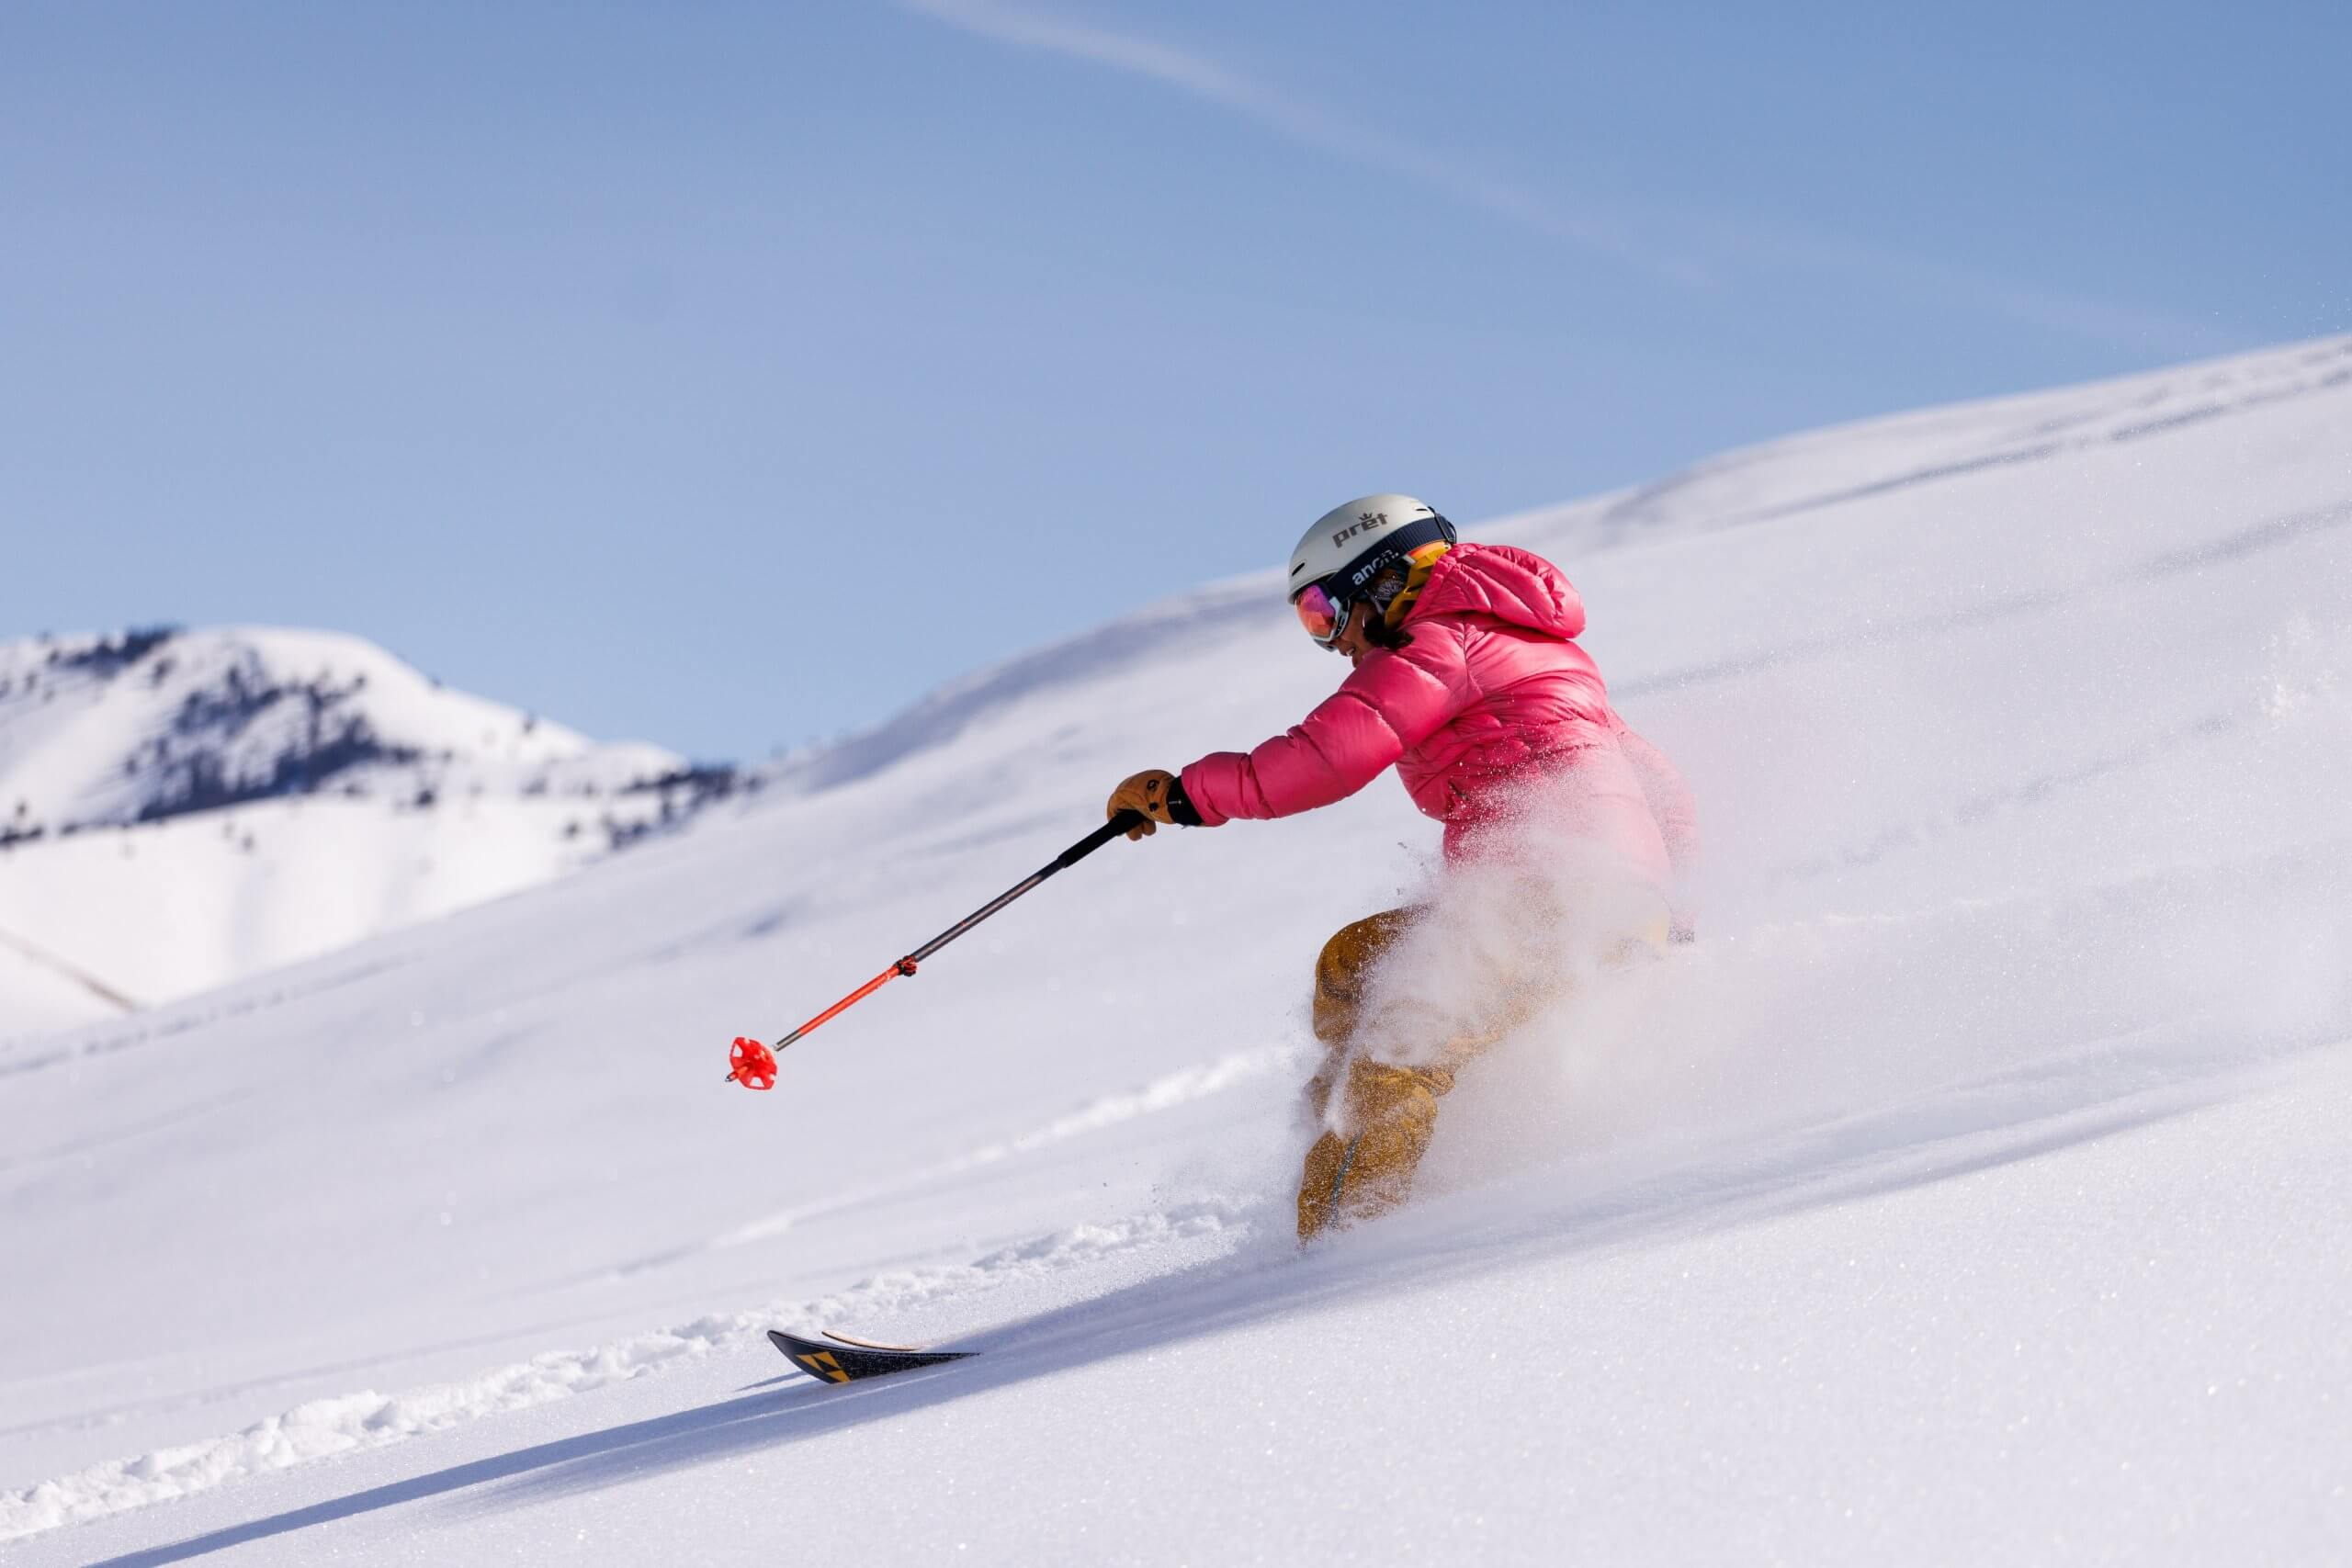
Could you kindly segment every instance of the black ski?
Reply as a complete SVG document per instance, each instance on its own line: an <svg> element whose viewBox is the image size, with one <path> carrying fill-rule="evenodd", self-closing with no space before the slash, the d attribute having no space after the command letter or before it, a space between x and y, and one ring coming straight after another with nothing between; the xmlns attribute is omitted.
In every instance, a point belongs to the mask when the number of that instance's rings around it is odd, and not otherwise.
<svg viewBox="0 0 2352 1568"><path fill-rule="evenodd" d="M828 1332L824 1340L812 1340L777 1329L769 1329L767 1338L795 1365L823 1381L841 1383L964 1359L974 1352L928 1350L918 1348L884 1346L859 1341Z"/></svg>

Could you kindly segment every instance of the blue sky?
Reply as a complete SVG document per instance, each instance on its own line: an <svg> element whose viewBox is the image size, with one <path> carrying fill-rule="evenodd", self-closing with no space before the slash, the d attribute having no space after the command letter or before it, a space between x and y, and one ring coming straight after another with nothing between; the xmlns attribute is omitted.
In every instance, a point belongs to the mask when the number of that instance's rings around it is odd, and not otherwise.
<svg viewBox="0 0 2352 1568"><path fill-rule="evenodd" d="M2080 379L2352 327L2352 11L2343 6L1651 6L831 0L787 5L114 5L14 2L0 28L0 636L163 620L317 625L365 634L445 679L603 734L734 758L865 725L945 678L1200 581L1276 563L1314 514L1360 491L1408 489L1469 520L1645 479L1724 446L1891 409Z"/></svg>

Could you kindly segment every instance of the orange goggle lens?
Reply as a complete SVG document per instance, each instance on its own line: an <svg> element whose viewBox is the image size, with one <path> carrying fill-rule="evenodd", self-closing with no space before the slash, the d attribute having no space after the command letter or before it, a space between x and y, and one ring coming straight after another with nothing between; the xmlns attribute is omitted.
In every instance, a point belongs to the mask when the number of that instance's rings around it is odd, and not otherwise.
<svg viewBox="0 0 2352 1568"><path fill-rule="evenodd" d="M1334 642L1345 622L1347 607L1344 604L1334 600L1319 582L1305 589L1293 602L1295 611L1303 627L1315 641L1327 647Z"/></svg>

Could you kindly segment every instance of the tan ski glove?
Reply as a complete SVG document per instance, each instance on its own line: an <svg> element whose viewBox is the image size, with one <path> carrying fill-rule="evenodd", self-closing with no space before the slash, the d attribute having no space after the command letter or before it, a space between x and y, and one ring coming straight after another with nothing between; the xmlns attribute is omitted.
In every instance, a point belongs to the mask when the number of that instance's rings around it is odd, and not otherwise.
<svg viewBox="0 0 2352 1568"><path fill-rule="evenodd" d="M1201 826L1199 816L1183 794L1180 778L1165 770L1153 769L1135 774L1121 783L1111 795L1106 807L1106 818L1114 818L1123 810L1134 810L1147 819L1125 835L1131 841L1154 834L1158 824Z"/></svg>

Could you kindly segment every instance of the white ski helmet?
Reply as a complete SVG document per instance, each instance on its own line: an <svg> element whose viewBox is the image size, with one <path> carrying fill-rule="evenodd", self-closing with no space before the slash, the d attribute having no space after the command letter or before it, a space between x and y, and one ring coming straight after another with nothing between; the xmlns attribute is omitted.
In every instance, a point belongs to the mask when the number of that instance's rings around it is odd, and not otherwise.
<svg viewBox="0 0 2352 1568"><path fill-rule="evenodd" d="M1335 603L1351 602L1381 569L1419 547L1439 540L1452 545L1457 536L1451 523L1425 502L1405 494L1381 493L1357 498L1329 511L1305 533L1292 555L1285 592L1292 601L1318 582Z"/></svg>

